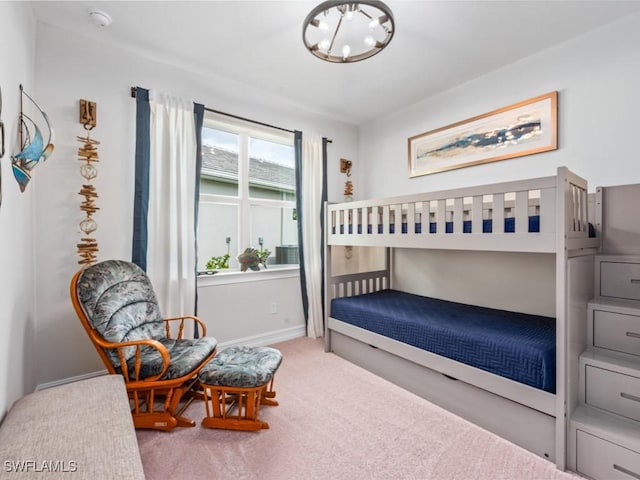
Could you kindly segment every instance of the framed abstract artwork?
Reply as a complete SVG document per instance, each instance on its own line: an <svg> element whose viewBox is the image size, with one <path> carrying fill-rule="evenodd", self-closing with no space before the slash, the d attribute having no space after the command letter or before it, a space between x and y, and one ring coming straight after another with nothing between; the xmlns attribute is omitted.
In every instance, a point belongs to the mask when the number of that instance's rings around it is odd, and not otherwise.
<svg viewBox="0 0 640 480"><path fill-rule="evenodd" d="M552 92L534 98L408 138L409 177L413 177L441 172L486 163L509 159L557 149L557 92Z"/></svg>

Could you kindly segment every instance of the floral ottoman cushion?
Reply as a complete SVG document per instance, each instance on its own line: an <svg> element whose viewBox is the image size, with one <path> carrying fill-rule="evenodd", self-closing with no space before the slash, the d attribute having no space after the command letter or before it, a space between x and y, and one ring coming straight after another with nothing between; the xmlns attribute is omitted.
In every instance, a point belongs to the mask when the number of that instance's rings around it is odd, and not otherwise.
<svg viewBox="0 0 640 480"><path fill-rule="evenodd" d="M201 383L207 385L246 388L253 388L264 385L269 382L282 362L282 355L279 350L269 347L245 347L237 346L228 348L218 353L200 372L198 376Z"/></svg>

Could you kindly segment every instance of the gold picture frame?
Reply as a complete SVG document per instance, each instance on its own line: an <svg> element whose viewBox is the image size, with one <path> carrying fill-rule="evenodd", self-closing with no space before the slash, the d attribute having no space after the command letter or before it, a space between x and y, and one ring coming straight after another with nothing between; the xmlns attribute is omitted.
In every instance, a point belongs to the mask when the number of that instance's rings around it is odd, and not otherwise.
<svg viewBox="0 0 640 480"><path fill-rule="evenodd" d="M557 91L543 95L411 137L408 140L409 177L414 177L524 156L557 149Z"/></svg>

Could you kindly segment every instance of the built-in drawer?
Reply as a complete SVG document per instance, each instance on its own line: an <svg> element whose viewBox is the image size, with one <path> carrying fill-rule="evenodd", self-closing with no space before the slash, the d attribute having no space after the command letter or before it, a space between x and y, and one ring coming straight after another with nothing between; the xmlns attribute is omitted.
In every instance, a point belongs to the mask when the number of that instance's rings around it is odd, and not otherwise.
<svg viewBox="0 0 640 480"><path fill-rule="evenodd" d="M640 421L640 378L589 365L585 365L585 403L634 420Z"/></svg>
<svg viewBox="0 0 640 480"><path fill-rule="evenodd" d="M619 313L600 310L593 310L593 346L622 352L640 356L640 316Z"/></svg>
<svg viewBox="0 0 640 480"><path fill-rule="evenodd" d="M614 262L602 261L600 264L600 292L601 296L636 300L640 300L640 263L622 262Z"/></svg>
<svg viewBox="0 0 640 480"><path fill-rule="evenodd" d="M576 468L577 472L597 480L625 480L640 479L640 453L633 451L577 429L577 461Z"/></svg>

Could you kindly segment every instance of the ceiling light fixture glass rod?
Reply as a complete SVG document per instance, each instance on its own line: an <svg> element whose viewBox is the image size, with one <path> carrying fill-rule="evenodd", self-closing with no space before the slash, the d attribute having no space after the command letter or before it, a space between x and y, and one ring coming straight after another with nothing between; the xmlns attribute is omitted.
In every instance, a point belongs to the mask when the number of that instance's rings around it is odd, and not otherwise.
<svg viewBox="0 0 640 480"><path fill-rule="evenodd" d="M327 49L327 53L330 54L332 52L335 40L339 30L342 23L343 18L342 16L339 20L330 42L329 48Z"/></svg>

